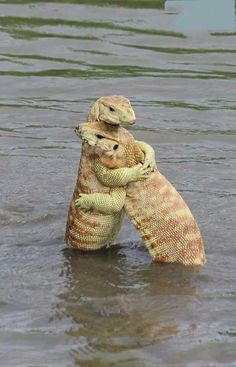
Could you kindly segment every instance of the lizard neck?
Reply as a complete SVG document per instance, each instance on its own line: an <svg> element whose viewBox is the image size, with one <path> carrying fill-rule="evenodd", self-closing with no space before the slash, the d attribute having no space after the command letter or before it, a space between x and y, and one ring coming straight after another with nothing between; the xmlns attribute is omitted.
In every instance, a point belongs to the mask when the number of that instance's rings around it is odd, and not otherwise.
<svg viewBox="0 0 236 367"><path fill-rule="evenodd" d="M118 131L120 127L120 125L113 125L101 120L100 119L101 126L108 132L114 133L118 132Z"/></svg>

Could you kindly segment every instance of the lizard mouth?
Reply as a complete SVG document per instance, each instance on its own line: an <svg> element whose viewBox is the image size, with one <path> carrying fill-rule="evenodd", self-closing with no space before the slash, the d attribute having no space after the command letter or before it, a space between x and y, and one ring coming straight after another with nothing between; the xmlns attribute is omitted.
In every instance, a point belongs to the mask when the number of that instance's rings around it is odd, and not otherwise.
<svg viewBox="0 0 236 367"><path fill-rule="evenodd" d="M136 120L131 120L133 121L123 121L121 122L121 126L127 126L134 125L136 122Z"/></svg>

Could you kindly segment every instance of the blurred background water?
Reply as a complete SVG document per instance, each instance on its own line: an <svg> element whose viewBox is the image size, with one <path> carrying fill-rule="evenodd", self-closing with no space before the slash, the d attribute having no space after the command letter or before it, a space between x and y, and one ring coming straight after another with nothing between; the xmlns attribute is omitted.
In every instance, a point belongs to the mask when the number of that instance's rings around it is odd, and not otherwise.
<svg viewBox="0 0 236 367"><path fill-rule="evenodd" d="M184 1L143 0L45 1L17 1L0 1L0 190L1 196L0 219L0 310L0 358L2 366L13 367L122 367L188 366L197 367L236 366L235 214L236 210L236 112L236 63L235 2L230 0ZM172 265L158 265L152 263L134 227L126 220L116 246L108 251L83 256L66 248L63 239L68 206L75 182L81 145L72 128L84 121L92 103L101 95L120 94L130 98L137 115L137 123L130 131L139 139L145 140L155 148L160 169L183 195L199 223L204 237L208 263L201 270Z"/></svg>

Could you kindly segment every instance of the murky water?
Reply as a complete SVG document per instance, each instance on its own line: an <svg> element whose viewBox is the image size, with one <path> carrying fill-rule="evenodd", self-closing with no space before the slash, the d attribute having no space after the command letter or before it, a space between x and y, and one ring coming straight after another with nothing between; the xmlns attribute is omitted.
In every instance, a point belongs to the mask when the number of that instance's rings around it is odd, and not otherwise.
<svg viewBox="0 0 236 367"><path fill-rule="evenodd" d="M183 21L184 10L189 12L189 1L129 1L113 1L121 7L100 6L102 1L55 2L1 1L0 8L0 188L1 196L0 219L1 240L0 253L0 309L0 354L1 366L13 367L100 367L126 367L187 366L195 367L236 366L235 214L236 210L236 103L235 99L236 81L236 38L231 20L212 24L213 9L205 9L199 0L200 14L209 15L209 29L205 20L204 29L194 21L194 32L189 21L182 34L179 26ZM135 136L152 144L156 151L161 172L167 176L188 202L203 232L208 262L206 266L199 270L173 265L158 266L152 263L136 231L128 220L124 226L117 245L108 251L83 256L66 248L63 239L68 205L74 186L81 145L73 131L73 127L84 120L92 102L101 95L122 94L131 99L136 112L138 124L131 130ZM224 3L232 7L232 1Z"/></svg>

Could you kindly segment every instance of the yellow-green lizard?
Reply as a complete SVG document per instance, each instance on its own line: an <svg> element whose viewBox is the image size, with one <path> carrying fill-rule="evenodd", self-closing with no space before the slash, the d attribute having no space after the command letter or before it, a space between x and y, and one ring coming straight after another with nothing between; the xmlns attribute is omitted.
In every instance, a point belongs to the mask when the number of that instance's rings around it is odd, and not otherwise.
<svg viewBox="0 0 236 367"><path fill-rule="evenodd" d="M155 168L153 173L145 181L133 182L126 185L123 190L119 188L121 182L113 177L115 171L123 169L125 175L125 170L133 165L143 161L142 151L132 136L124 129L120 127L110 131L107 129L107 125L100 122L89 122L82 124L78 132L84 140L95 147L100 152L95 159L93 168L97 177L103 184L114 188L111 193L86 195L82 195L77 199L76 204L81 208L88 210L92 210L96 209L105 214L107 210L111 213L113 205L121 204L121 199L127 214L139 231L148 249L150 254L155 261L172 262L178 262L187 265L203 265L206 261L204 247L200 231L188 207L180 195L166 178ZM149 149L151 166L153 166L153 156Z"/></svg>

